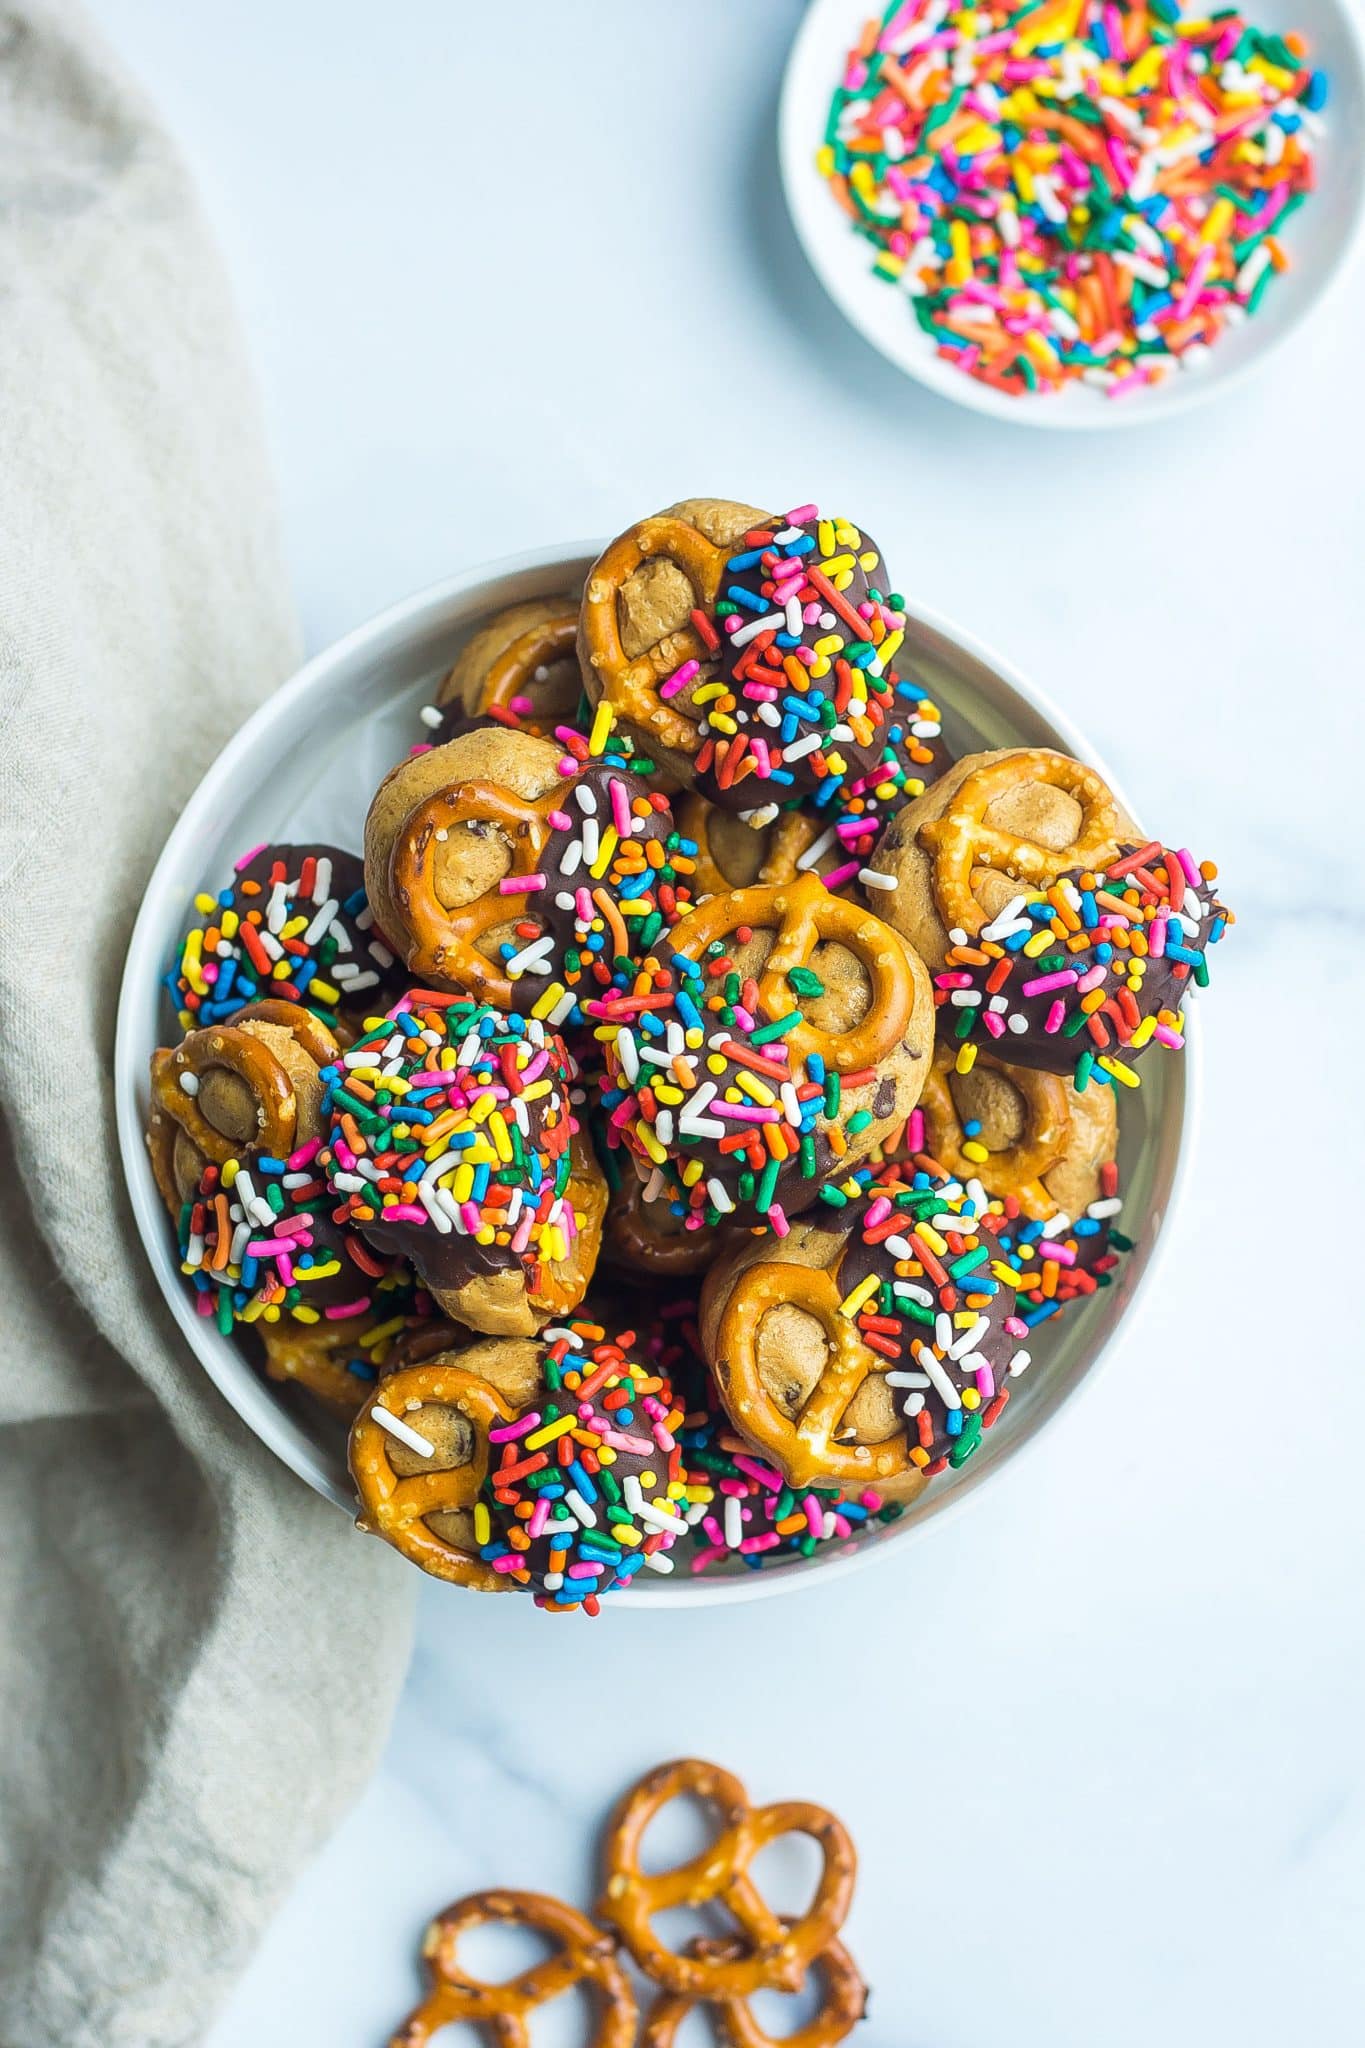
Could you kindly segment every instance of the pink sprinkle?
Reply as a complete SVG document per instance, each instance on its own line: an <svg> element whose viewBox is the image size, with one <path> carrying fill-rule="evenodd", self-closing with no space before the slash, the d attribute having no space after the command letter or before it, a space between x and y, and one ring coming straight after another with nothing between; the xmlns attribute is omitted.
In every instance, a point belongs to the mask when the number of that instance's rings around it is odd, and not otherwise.
<svg viewBox="0 0 1365 2048"><path fill-rule="evenodd" d="M628 795L624 784L618 778L612 777L609 787L614 820L619 836L623 839L630 838L632 823Z"/></svg>
<svg viewBox="0 0 1365 2048"><path fill-rule="evenodd" d="M1161 1044L1169 1049L1181 1049L1184 1044L1183 1036L1172 1027L1159 1023L1154 1028L1153 1037Z"/></svg>
<svg viewBox="0 0 1365 2048"><path fill-rule="evenodd" d="M514 1440L529 1434L539 1425L541 1418L540 1411L535 1411L510 1424L488 1429L489 1442L500 1442Z"/></svg>
<svg viewBox="0 0 1365 2048"><path fill-rule="evenodd" d="M385 1223L402 1222L410 1222L425 1226L431 1222L425 1210L413 1204L407 1203L398 1203L382 1209L381 1221ZM474 1214L477 1220L478 1213L475 1209Z"/></svg>
<svg viewBox="0 0 1365 2048"><path fill-rule="evenodd" d="M1103 963L1099 963L1080 978L1076 985L1076 994L1083 995L1102 985L1105 979L1107 970Z"/></svg>
<svg viewBox="0 0 1365 2048"><path fill-rule="evenodd" d="M598 1578L605 1570L605 1565L594 1562L581 1561L568 1566L566 1577L577 1580Z"/></svg>
<svg viewBox="0 0 1365 2048"><path fill-rule="evenodd" d="M713 1563L724 1557L726 1553L724 1547L713 1543L712 1547L696 1551L690 1561L690 1572L695 1575L706 1569ZM206 1306L206 1313L212 1313L212 1306ZM207 1296L198 1298L207 1304Z"/></svg>
<svg viewBox="0 0 1365 2048"><path fill-rule="evenodd" d="M351 1302L329 1307L324 1310L325 1319L339 1321L366 1314L371 1305L371 1297L363 1296Z"/></svg>
<svg viewBox="0 0 1365 2048"><path fill-rule="evenodd" d="M1075 1264L1075 1253L1062 1244L1054 1241L1044 1239L1039 1242L1039 1250L1044 1257L1052 1259L1062 1266L1071 1266Z"/></svg>
<svg viewBox="0 0 1365 2048"><path fill-rule="evenodd" d="M543 873L519 877L503 877L499 883L499 892L503 895L530 894L543 889L547 886L547 877Z"/></svg>
<svg viewBox="0 0 1365 2048"><path fill-rule="evenodd" d="M549 1520L551 1504L549 1497L543 1493L537 1498L527 1529L528 1536L533 1540L542 1534Z"/></svg>
<svg viewBox="0 0 1365 2048"><path fill-rule="evenodd" d="M1060 1030L1065 1018L1065 1006L1059 998L1051 1006L1044 1024L1044 1031L1049 1034L1054 1034Z"/></svg>
<svg viewBox="0 0 1365 2048"><path fill-rule="evenodd" d="M993 1372L989 1364L984 1364L977 1368L976 1377L976 1387L983 1399L989 1399L995 1394L995 1382Z"/></svg>
<svg viewBox="0 0 1365 2048"><path fill-rule="evenodd" d="M779 1545L782 1540L777 1533L772 1532L743 1539L739 1546L740 1554L750 1554L769 1550Z"/></svg>
<svg viewBox="0 0 1365 2048"><path fill-rule="evenodd" d="M737 1468L745 1473L768 1491L780 1493L782 1485L779 1475L771 1468L741 1453L735 1453L732 1457Z"/></svg>
<svg viewBox="0 0 1365 2048"><path fill-rule="evenodd" d="M247 853L240 857L234 865L234 872L240 873L266 849L268 842L262 842Z"/></svg>
<svg viewBox="0 0 1365 2048"><path fill-rule="evenodd" d="M1191 888L1196 890L1203 884L1203 879L1188 850L1183 848L1176 851L1175 857L1179 863Z"/></svg>
<svg viewBox="0 0 1365 2048"><path fill-rule="evenodd" d="M574 821L570 815L562 810L556 809L548 813L548 821L554 829L564 831L572 830Z"/></svg>
<svg viewBox="0 0 1365 2048"><path fill-rule="evenodd" d="M598 1432L604 1442L613 1448L647 1456L653 1455L654 1446L650 1440L610 1430L599 1425Z"/></svg>
<svg viewBox="0 0 1365 2048"><path fill-rule="evenodd" d="M1005 1035L1007 1027L999 1014L991 1010L985 1010L980 1013L982 1022L989 1035L997 1039Z"/></svg>
<svg viewBox="0 0 1365 2048"><path fill-rule="evenodd" d="M813 503L800 506L789 512L786 516L788 525L797 526L818 519L818 507Z"/></svg>
<svg viewBox="0 0 1365 2048"><path fill-rule="evenodd" d="M666 701L679 694L700 671L700 664L697 659L686 661L659 686L659 697Z"/></svg>
<svg viewBox="0 0 1365 2048"><path fill-rule="evenodd" d="M784 1238L789 1234L790 1225L783 1207L774 1200L767 1213L767 1221L777 1237Z"/></svg>
<svg viewBox="0 0 1365 2048"><path fill-rule="evenodd" d="M818 1539L823 1533L823 1511L820 1503L813 1494L807 1493L801 1505L811 1534Z"/></svg>
<svg viewBox="0 0 1365 2048"><path fill-rule="evenodd" d="M1011 1315L1004 1320L1003 1327L1006 1333L1017 1338L1022 1338L1028 1335L1028 1326L1022 1319Z"/></svg>
<svg viewBox="0 0 1365 2048"><path fill-rule="evenodd" d="M289 1155L286 1161L287 1168L292 1172L298 1171L309 1164L321 1148L322 1138L317 1136Z"/></svg>
<svg viewBox="0 0 1365 2048"><path fill-rule="evenodd" d="M823 879L828 890L834 890L857 875L861 862L855 859L824 875Z"/></svg>
<svg viewBox="0 0 1365 2048"><path fill-rule="evenodd" d="M912 1153L924 1150L925 1128L923 1110L917 1107L911 1114L907 1126L907 1142Z"/></svg>
<svg viewBox="0 0 1365 2048"><path fill-rule="evenodd" d="M1150 957L1161 958L1165 956L1167 932L1167 920L1163 917L1154 919L1148 933L1148 951Z"/></svg>
<svg viewBox="0 0 1365 2048"><path fill-rule="evenodd" d="M1053 973L1034 978L1022 984L1020 992L1023 997L1027 998L1048 993L1054 990L1074 985L1079 977L1074 969L1064 969Z"/></svg>

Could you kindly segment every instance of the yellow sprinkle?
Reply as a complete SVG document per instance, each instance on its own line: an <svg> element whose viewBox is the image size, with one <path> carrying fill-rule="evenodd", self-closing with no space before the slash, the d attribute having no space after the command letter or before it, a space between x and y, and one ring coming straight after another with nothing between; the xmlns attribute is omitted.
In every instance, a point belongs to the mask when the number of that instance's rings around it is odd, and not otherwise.
<svg viewBox="0 0 1365 2048"><path fill-rule="evenodd" d="M1156 1019L1153 1014L1143 1018L1131 1035L1130 1050L1141 1050L1149 1042L1156 1028Z"/></svg>
<svg viewBox="0 0 1365 2048"><path fill-rule="evenodd" d="M605 696L597 705L589 735L589 753L594 756L601 755L614 722L615 713Z"/></svg>
<svg viewBox="0 0 1365 2048"><path fill-rule="evenodd" d="M489 1126L499 1158L504 1163L510 1163L513 1157L513 1152L505 1120L500 1112L496 1112L489 1118Z"/></svg>
<svg viewBox="0 0 1365 2048"><path fill-rule="evenodd" d="M658 1165L663 1165L667 1159L667 1152L655 1135L652 1128L640 1118L635 1125L637 1137L649 1157Z"/></svg>
<svg viewBox="0 0 1365 2048"><path fill-rule="evenodd" d="M825 144L818 149L816 155L816 164L817 170L821 176L828 177L832 175L835 165L835 154L832 145Z"/></svg>
<svg viewBox="0 0 1365 2048"><path fill-rule="evenodd" d="M1213 205L1200 233L1199 239L1203 244L1216 243L1224 238L1234 219L1234 208L1226 197L1220 196Z"/></svg>
<svg viewBox="0 0 1365 2048"><path fill-rule="evenodd" d="M854 1319L869 1299L877 1292L878 1282L876 1274L871 1274L857 1285L839 1305L839 1313L850 1320Z"/></svg>
<svg viewBox="0 0 1365 2048"><path fill-rule="evenodd" d="M339 1002L340 998L340 991L333 986L315 977L310 984L308 993L310 998L315 997L324 1002L331 1004Z"/></svg>
<svg viewBox="0 0 1365 2048"><path fill-rule="evenodd" d="M491 1537L491 1517L487 1504L478 1500L474 1506L473 1516L474 1522L474 1532L476 1544L481 1547L487 1544Z"/></svg>
<svg viewBox="0 0 1365 2048"><path fill-rule="evenodd" d="M1055 943L1053 934L1047 929L1036 934L1026 941L1022 949L1025 956L1031 958L1037 957L1047 950Z"/></svg>
<svg viewBox="0 0 1365 2048"><path fill-rule="evenodd" d="M817 527L817 545L819 554L823 558L832 554L835 545L833 521L827 519L819 519Z"/></svg>
<svg viewBox="0 0 1365 2048"><path fill-rule="evenodd" d="M1129 1066L1110 1056L1102 1055L1097 1062L1101 1068L1127 1087L1134 1088L1140 1086L1140 1076Z"/></svg>
<svg viewBox="0 0 1365 2048"><path fill-rule="evenodd" d="M575 1413L571 1412L535 1431L524 1439L524 1448L529 1451L534 1451L570 1432L576 1425L577 1418Z"/></svg>
<svg viewBox="0 0 1365 2048"><path fill-rule="evenodd" d="M213 912L218 908L217 899L206 893L200 893L193 898L193 906L200 915L207 915Z"/></svg>
<svg viewBox="0 0 1365 2048"><path fill-rule="evenodd" d="M990 1155L988 1149L977 1140L965 1140L961 1148L964 1156L976 1164L985 1164L989 1159Z"/></svg>
<svg viewBox="0 0 1365 2048"><path fill-rule="evenodd" d="M969 1073L975 1065L977 1054L977 1046L971 1042L964 1042L959 1047L955 1063L955 1071L962 1075Z"/></svg>
<svg viewBox="0 0 1365 2048"><path fill-rule="evenodd" d="M548 1017L565 995L566 991L562 983L555 980L533 1006L532 1015L539 1020Z"/></svg>
<svg viewBox="0 0 1365 2048"><path fill-rule="evenodd" d="M593 878L601 879L606 872L619 842L619 837L616 826L608 826L601 836L599 851L597 858L592 864L589 871Z"/></svg>
<svg viewBox="0 0 1365 2048"><path fill-rule="evenodd" d="M925 1220L921 1220L916 1227L917 1233L936 1255L941 1256L947 1254L949 1248L943 1237Z"/></svg>

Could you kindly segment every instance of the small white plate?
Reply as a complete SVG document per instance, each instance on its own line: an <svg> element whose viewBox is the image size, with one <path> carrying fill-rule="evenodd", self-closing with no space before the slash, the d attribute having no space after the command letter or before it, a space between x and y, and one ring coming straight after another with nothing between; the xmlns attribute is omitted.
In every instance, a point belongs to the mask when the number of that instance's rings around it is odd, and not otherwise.
<svg viewBox="0 0 1365 2048"><path fill-rule="evenodd" d="M1359 24L1346 0L1249 0L1247 15L1259 26L1306 35L1312 64L1327 75L1326 132L1315 147L1318 186L1286 232L1292 267L1270 289L1256 315L1222 337L1196 370L1170 372L1160 383L1112 400L1093 388L1072 384L1060 392L1015 398L971 377L937 355L933 340L920 329L906 295L872 273L873 247L855 232L815 165L832 94L867 19L879 11L875 0L812 0L788 58L779 113L779 154L782 180L797 236L825 290L863 336L903 371L944 396L977 411L1032 426L1067 429L1130 426L1178 412L1233 384L1259 363L1321 302L1344 268L1365 217L1365 61Z"/></svg>
<svg viewBox="0 0 1365 2048"><path fill-rule="evenodd" d="M546 549L471 569L380 614L310 662L253 715L210 768L176 824L152 875L130 943L118 1010L115 1087L120 1146L136 1221L160 1287L197 1359L248 1426L314 1490L353 1512L343 1427L298 1391L264 1382L238 1346L194 1310L144 1144L150 1053L165 1037L161 977L170 969L196 891L220 889L240 853L263 841L324 840L359 851L367 804L382 775L419 738L418 712L474 627L499 608L530 597L577 591L598 549ZM1092 1371L1166 1239L1178 1182L1188 1167L1194 1117L1197 1045L1180 1058L1148 1058L1142 1088L1125 1096L1120 1154L1126 1233L1138 1240L1113 1286L1074 1308L1034 1346L1039 1359L1013 1393L1007 1417L960 1472L942 1474L903 1518L848 1546L825 1545L812 1556L693 1578L686 1570L612 1595L611 1606L747 1599L828 1577L909 1541L926 1522L961 1503L1000 1465L1020 1452ZM1078 732L1006 663L933 612L911 602L902 664L944 708L947 739L957 753L1011 744L1054 746L1087 759L1113 782Z"/></svg>

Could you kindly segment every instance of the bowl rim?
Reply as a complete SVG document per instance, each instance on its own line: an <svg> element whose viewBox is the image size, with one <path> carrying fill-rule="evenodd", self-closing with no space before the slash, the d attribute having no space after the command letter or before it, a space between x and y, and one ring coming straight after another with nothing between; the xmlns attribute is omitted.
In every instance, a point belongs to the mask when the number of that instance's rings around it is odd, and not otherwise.
<svg viewBox="0 0 1365 2048"><path fill-rule="evenodd" d="M309 659L248 717L211 763L174 823L147 881L128 945L116 1016L114 1084L117 1133L125 1181L143 1253L198 1365L253 1434L300 1479L351 1516L355 1505L332 1483L324 1457L242 1353L203 1343L204 1327L181 1280L144 1142L143 1098L146 1052L138 1010L161 975L165 938L163 902L169 877L182 867L181 849L191 845L233 784L239 762L251 753L261 732L282 720L293 706L328 687L336 670L399 637L416 642L454 602L514 576L558 569L567 582L584 573L606 543L597 540L563 543L486 560L426 585L355 626ZM1004 1463L1015 1463L1097 1377L1168 1251L1174 1220L1187 1188L1202 1095L1197 1013L1192 1013L1182 1063L1183 1092L1176 1151L1162 1222L1120 1321L1035 1427L1015 1440ZM624 1588L611 1596L611 1609L734 1604L833 1581L891 1552L892 1541L854 1543L846 1553L821 1559L817 1569L669 1579L665 1587ZM906 609L916 623L988 671L1056 730L1068 749L1094 766L1128 809L1122 787L1061 710L1011 663L939 611L907 596ZM901 1543L958 1514L979 1487L951 1487L899 1528Z"/></svg>
<svg viewBox="0 0 1365 2048"><path fill-rule="evenodd" d="M1123 403L1108 403L1095 392L1093 412L1071 413L1046 400L1033 403L1009 396L939 360L907 312L904 340L868 320L859 301L853 258L861 245L850 233L845 239L850 260L828 254L826 229L818 224L817 204L833 205L814 164L815 151L808 116L811 76L836 12L846 12L855 28L859 15L857 0L810 0L785 60L777 114L777 155L788 216L805 259L828 297L865 342L907 376L935 394L985 416L1032 428L1083 433L1135 427L1175 417L1241 384L1256 372L1338 291L1365 236L1365 169L1356 172L1354 200L1333 248L1289 317L1257 332L1262 338L1230 368L1194 372ZM1365 108L1365 23L1346 0L1316 0L1339 26L1358 101Z"/></svg>

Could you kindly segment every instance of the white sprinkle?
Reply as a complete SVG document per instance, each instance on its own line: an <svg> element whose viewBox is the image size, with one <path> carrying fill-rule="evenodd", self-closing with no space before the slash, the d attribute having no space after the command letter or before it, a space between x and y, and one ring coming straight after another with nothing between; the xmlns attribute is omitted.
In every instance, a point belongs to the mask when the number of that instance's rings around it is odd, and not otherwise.
<svg viewBox="0 0 1365 2048"><path fill-rule="evenodd" d="M859 870L858 880L866 887L884 891L894 891L897 886L896 877L866 866Z"/></svg>
<svg viewBox="0 0 1365 2048"><path fill-rule="evenodd" d="M580 809L587 815L596 815L598 808L596 795L587 784L581 782L576 786L575 797Z"/></svg>
<svg viewBox="0 0 1365 2048"><path fill-rule="evenodd" d="M381 1405L375 1404L370 1411L373 1418L380 1426L410 1449L424 1457L432 1457L435 1453L435 1446L404 1420Z"/></svg>
<svg viewBox="0 0 1365 2048"><path fill-rule="evenodd" d="M1011 1375L1016 1376L1021 1375L1028 1367L1031 1362L1031 1354L1025 1350L1015 1353L1009 1363L1008 1369Z"/></svg>
<svg viewBox="0 0 1365 2048"><path fill-rule="evenodd" d="M806 851L797 858L796 865L802 872L811 870L832 846L836 838L835 827L829 827ZM793 757L792 750L788 749L785 758L789 760Z"/></svg>
<svg viewBox="0 0 1365 2048"><path fill-rule="evenodd" d="M1100 1220L1114 1215L1121 1211L1123 1205L1121 1197L1116 1196L1096 1201L1089 1205L1085 1213L1088 1218Z"/></svg>
<svg viewBox="0 0 1365 2048"><path fill-rule="evenodd" d="M755 830L761 830L773 822L778 814L778 805L772 802L738 813L746 825ZM790 759L789 753L783 758Z"/></svg>
<svg viewBox="0 0 1365 2048"><path fill-rule="evenodd" d="M735 1206L721 1181L716 1176L707 1180L708 1194L714 1207L723 1214L731 1213Z"/></svg>
<svg viewBox="0 0 1365 2048"><path fill-rule="evenodd" d="M626 1081L633 1085L638 1078L640 1067L639 1056L633 1034L626 1030L621 1030L614 1042L614 1049Z"/></svg>
<svg viewBox="0 0 1365 2048"><path fill-rule="evenodd" d="M781 631L785 625L784 613L778 612L752 620L729 637L730 645L741 646L766 631L773 630Z"/></svg>
<svg viewBox="0 0 1365 2048"><path fill-rule="evenodd" d="M1020 894L1008 902L990 923L983 928L980 935L983 940L994 942L1004 937L1014 928L1027 901L1027 896Z"/></svg>
<svg viewBox="0 0 1365 2048"><path fill-rule="evenodd" d="M515 980L525 973L539 973L548 968L553 947L553 934L544 934L510 957L506 963L507 978Z"/></svg>
<svg viewBox="0 0 1365 2048"><path fill-rule="evenodd" d="M418 1197L439 1234L450 1234L454 1226L439 1200L439 1190L429 1181L425 1179L418 1184Z"/></svg>
<svg viewBox="0 0 1365 2048"><path fill-rule="evenodd" d="M724 1510L724 1532L726 1545L731 1549L738 1549L743 1539L743 1530L742 1509L740 1499L734 1495L726 1495Z"/></svg>
<svg viewBox="0 0 1365 2048"><path fill-rule="evenodd" d="M597 1517L577 1487L566 1491L565 1502L583 1527L597 1527Z"/></svg>
<svg viewBox="0 0 1365 2048"><path fill-rule="evenodd" d="M922 1345L917 1356L946 1407L952 1411L961 1407L961 1398L948 1373L926 1345Z"/></svg>
<svg viewBox="0 0 1365 2048"><path fill-rule="evenodd" d="M434 704L422 706L419 716L422 724L431 729L439 727L442 722L444 714L442 708Z"/></svg>
<svg viewBox="0 0 1365 2048"><path fill-rule="evenodd" d="M950 1349L949 1356L955 1361L961 1360L977 1348L987 1335L990 1325L986 1316L979 1316L976 1321L956 1342Z"/></svg>
<svg viewBox="0 0 1365 2048"><path fill-rule="evenodd" d="M664 1551L645 1552L643 1559L643 1567L665 1576L674 1571L674 1559ZM685 1522L684 1527L688 1526Z"/></svg>
<svg viewBox="0 0 1365 2048"><path fill-rule="evenodd" d="M931 1384L927 1375L919 1372L895 1371L888 1371L884 1376L887 1385L900 1388L924 1390Z"/></svg>
<svg viewBox="0 0 1365 2048"><path fill-rule="evenodd" d="M197 1096L200 1086L199 1077L194 1073L187 1071L181 1073L178 1078L178 1085L185 1094L191 1097Z"/></svg>

